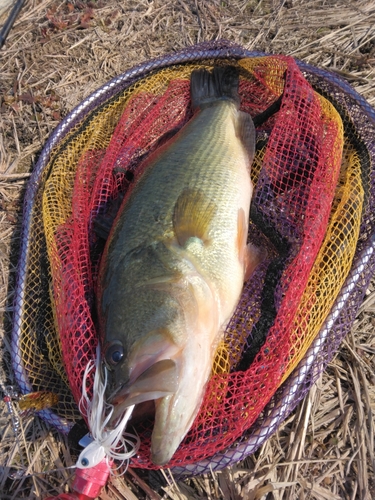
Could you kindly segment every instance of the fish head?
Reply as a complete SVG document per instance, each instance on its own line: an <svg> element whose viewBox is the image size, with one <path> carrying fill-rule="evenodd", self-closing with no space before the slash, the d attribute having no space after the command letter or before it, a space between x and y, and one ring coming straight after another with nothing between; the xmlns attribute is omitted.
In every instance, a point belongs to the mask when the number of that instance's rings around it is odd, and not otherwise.
<svg viewBox="0 0 375 500"><path fill-rule="evenodd" d="M151 439L151 458L156 465L163 465L169 461L192 425L201 404L206 383L210 376L220 323L220 302L215 288L189 257L186 249L165 246L158 254L152 253L152 266L147 258L141 267L135 260L127 268L126 280L106 290L101 303L101 329L103 358L108 370L107 402L114 406L109 426L115 426L128 407L135 405L134 411L143 411L146 404L152 401L152 411L155 415L154 429ZM181 262L173 275L170 265L167 273L161 274L161 268L153 269L162 259L160 252L169 250L163 264L167 259L174 264L178 258ZM180 240L187 246L201 246L198 237L185 238L185 232L180 232ZM137 276L131 271L137 267ZM119 269L116 279L122 274ZM123 282L130 284L125 289Z"/></svg>
<svg viewBox="0 0 375 500"><path fill-rule="evenodd" d="M170 270L168 275L163 274L165 264L160 262L159 254L154 248L140 251L126 262L126 274L121 268L113 279L113 283L103 293L99 309L99 327L102 343L103 359L108 372L107 401L114 406L113 418L117 417L129 406L155 400L175 392L181 368L180 353L187 341L186 329L187 324L195 321L193 307L190 307L190 315L186 311L185 302L190 300L194 306L189 286L182 281L178 270L174 273ZM144 259L139 263L140 255ZM167 250L158 248L160 252ZM153 266L149 265L151 259Z"/></svg>

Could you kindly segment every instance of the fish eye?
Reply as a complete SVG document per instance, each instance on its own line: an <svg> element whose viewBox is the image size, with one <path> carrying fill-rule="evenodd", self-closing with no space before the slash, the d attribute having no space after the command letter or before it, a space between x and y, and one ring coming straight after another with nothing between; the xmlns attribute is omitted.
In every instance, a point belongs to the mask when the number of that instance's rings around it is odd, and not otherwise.
<svg viewBox="0 0 375 500"><path fill-rule="evenodd" d="M105 359L106 363L108 366L108 368L112 368L116 366L117 364L121 362L124 356L124 351L122 343L119 341L114 341L109 344L108 345L105 351Z"/></svg>

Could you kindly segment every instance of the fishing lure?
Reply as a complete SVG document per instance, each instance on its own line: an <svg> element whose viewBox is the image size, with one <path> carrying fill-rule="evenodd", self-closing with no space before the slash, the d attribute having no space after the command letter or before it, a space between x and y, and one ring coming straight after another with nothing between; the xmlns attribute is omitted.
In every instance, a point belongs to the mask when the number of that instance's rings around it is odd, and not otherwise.
<svg viewBox="0 0 375 500"><path fill-rule="evenodd" d="M83 378L82 395L79 407L82 414L86 415L92 441L86 446L80 454L76 464L77 468L82 469L90 468L96 466L105 459L108 465L113 460L120 460L119 468L133 456L137 453L140 445L140 438L136 435L124 432L135 405L130 406L117 421L116 426L110 430L107 426L112 416L115 407L105 401L105 392L108 381L107 369L104 365L103 371L104 379L102 381L101 372L100 349L98 345L95 361L89 361L86 367ZM95 370L92 401L90 400L86 388L87 379L94 368Z"/></svg>

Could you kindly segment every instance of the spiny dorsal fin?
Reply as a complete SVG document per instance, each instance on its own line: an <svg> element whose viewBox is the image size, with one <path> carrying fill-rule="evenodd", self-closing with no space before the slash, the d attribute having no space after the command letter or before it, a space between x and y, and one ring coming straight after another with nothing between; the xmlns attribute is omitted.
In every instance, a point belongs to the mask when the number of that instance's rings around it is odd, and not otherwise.
<svg viewBox="0 0 375 500"><path fill-rule="evenodd" d="M178 198L174 209L173 218L173 227L179 245L183 247L189 238L193 237L198 238L204 242L208 242L208 233L210 224L216 212L216 206L211 200L204 195L202 191L186 188Z"/></svg>

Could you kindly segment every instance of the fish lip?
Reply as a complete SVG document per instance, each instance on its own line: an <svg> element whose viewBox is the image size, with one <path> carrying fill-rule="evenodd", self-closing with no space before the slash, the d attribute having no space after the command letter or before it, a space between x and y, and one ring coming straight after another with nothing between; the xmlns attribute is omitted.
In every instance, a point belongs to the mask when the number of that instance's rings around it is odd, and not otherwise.
<svg viewBox="0 0 375 500"><path fill-rule="evenodd" d="M115 405L123 403L126 399L126 397L129 393L128 386L128 384L122 384L111 393L108 398L108 403L112 405Z"/></svg>
<svg viewBox="0 0 375 500"><path fill-rule="evenodd" d="M112 413L109 422L109 426L114 426L118 420L124 413L129 406L126 401L128 396L129 392L127 388L127 384L123 384L113 391L107 401L112 407Z"/></svg>

